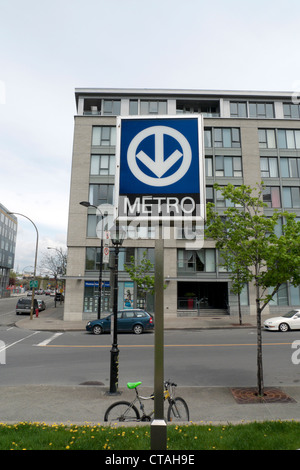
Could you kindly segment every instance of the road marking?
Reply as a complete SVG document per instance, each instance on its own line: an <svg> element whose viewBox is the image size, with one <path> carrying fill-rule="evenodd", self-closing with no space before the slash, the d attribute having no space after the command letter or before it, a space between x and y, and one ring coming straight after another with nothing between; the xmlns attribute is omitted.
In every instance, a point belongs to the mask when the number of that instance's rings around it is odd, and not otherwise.
<svg viewBox="0 0 300 470"><path fill-rule="evenodd" d="M59 336L63 334L62 332L58 332L60 333L56 333L49 338L43 341L36 345L37 346L43 346L41 347L49 345L50 341L51 342Z"/></svg>
<svg viewBox="0 0 300 470"><path fill-rule="evenodd" d="M17 341L16 341L13 343L6 345L2 348L0 349L0 353L1 352L21 342L25 340L26 339L30 338L30 337L35 335L39 333L39 331L36 331L31 334Z"/></svg>

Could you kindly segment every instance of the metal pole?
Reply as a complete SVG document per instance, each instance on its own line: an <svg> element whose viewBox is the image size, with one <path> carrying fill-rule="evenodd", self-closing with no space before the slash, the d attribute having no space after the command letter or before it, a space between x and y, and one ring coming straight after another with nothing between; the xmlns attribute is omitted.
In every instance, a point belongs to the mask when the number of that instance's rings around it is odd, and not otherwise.
<svg viewBox="0 0 300 470"><path fill-rule="evenodd" d="M36 240L35 258L34 267L34 280L35 282L36 274L37 259L38 249L38 243L39 237L38 230L34 222L28 217L23 214L19 213L12 212L8 212L8 214L10 214L19 215L26 218L27 219L32 223L35 228L37 237ZM33 318L34 300L35 291L35 289L33 286L32 292L31 307L30 316L30 320L34 319Z"/></svg>
<svg viewBox="0 0 300 470"><path fill-rule="evenodd" d="M117 244L115 247L115 254L114 277L114 291L113 296L114 300L113 307L113 341L111 351L110 377L110 387L109 394L118 394L118 385L119 363L119 351L117 341L117 322L118 300L118 263L119 247Z"/></svg>
<svg viewBox="0 0 300 470"><path fill-rule="evenodd" d="M154 362L154 419L151 424L151 450L166 450L167 446L167 428L164 416L164 244L162 234L162 228L160 225L159 230L159 237L155 243L155 339Z"/></svg>
<svg viewBox="0 0 300 470"><path fill-rule="evenodd" d="M56 307L56 300L57 286L57 275L55 272L55 309Z"/></svg>
<svg viewBox="0 0 300 470"><path fill-rule="evenodd" d="M101 309L102 291L102 278L103 260L103 223L102 225L102 234L101 238L100 255L100 260L99 279L99 290L98 305L97 318L100 319L101 317Z"/></svg>

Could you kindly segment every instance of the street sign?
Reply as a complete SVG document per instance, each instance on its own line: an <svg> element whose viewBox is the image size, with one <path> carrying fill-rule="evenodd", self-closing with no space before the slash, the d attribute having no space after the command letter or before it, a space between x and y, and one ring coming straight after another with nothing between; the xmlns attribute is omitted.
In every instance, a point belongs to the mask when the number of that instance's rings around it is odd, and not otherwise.
<svg viewBox="0 0 300 470"><path fill-rule="evenodd" d="M108 246L104 246L103 249L103 263L109 263L109 248Z"/></svg>
<svg viewBox="0 0 300 470"><path fill-rule="evenodd" d="M132 219L137 217L145 219L181 219L187 216L204 219L205 211L205 173L203 143L203 124L201 115L191 116L131 117L118 117L117 162L117 167L115 191L115 200L118 218Z"/></svg>
<svg viewBox="0 0 300 470"><path fill-rule="evenodd" d="M35 288L35 289L38 288L38 281L36 280L32 280L29 282L30 288L30 289Z"/></svg>

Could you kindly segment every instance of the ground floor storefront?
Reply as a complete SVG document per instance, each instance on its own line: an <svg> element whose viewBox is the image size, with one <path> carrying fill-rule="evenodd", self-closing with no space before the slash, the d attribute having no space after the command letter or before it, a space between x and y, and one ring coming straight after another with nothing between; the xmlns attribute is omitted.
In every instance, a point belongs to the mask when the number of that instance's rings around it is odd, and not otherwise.
<svg viewBox="0 0 300 470"><path fill-rule="evenodd" d="M219 261L217 251L212 248L206 248L199 250L184 250L175 246L169 246L164 253L164 309L165 315L172 316L227 315L238 317L240 311L244 315L256 315L256 293L253 285L245 285L239 297L232 292L230 274L224 271ZM99 248L91 247L80 247L70 249L68 256L68 272L66 277L65 314L65 320L97 319L99 298L101 297L101 316L113 311L113 270L106 266L102 273L102 287L100 296L99 289L99 281L100 253ZM153 263L152 275L155 276L154 255L154 248L122 248L119 255L118 286L118 310L129 308L144 308L155 315L155 294L145 293L130 277L124 266L134 257L137 266L141 261L145 253L147 258ZM300 287L287 284L283 284L268 306L264 313L283 313L300 306Z"/></svg>

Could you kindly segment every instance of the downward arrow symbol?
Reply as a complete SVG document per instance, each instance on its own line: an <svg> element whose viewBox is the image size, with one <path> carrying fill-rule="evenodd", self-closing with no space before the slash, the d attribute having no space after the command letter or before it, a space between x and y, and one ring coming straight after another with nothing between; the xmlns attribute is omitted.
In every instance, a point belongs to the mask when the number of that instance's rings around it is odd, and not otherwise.
<svg viewBox="0 0 300 470"><path fill-rule="evenodd" d="M153 161L145 152L141 151L136 155L139 160L159 178L160 178L180 159L183 155L179 150L175 150L168 158L164 159L164 135L163 131L155 133L155 158Z"/></svg>

